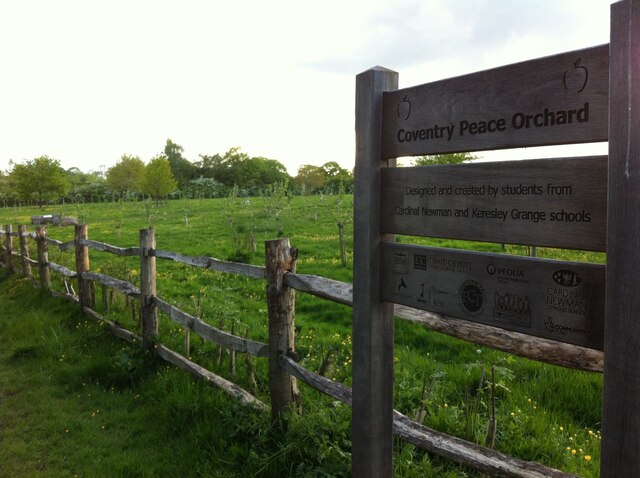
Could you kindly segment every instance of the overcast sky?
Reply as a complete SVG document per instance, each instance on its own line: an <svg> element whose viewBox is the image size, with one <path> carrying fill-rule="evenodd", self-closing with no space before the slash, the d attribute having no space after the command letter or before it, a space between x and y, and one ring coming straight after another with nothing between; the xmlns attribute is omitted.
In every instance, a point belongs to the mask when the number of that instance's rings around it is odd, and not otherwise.
<svg viewBox="0 0 640 478"><path fill-rule="evenodd" d="M201 154L223 153L235 145L250 155L280 160L293 175L300 165L335 161L350 169L354 161L354 105L355 75L377 64L400 72L400 88L515 62L609 42L609 0L327 0L319 1L213 0L100 0L0 0L0 170L8 169L10 160L18 162L45 154L61 161L63 168L77 167L85 171L111 167L125 153L139 156L146 161L163 150L167 137L185 148L185 157L195 162Z"/></svg>

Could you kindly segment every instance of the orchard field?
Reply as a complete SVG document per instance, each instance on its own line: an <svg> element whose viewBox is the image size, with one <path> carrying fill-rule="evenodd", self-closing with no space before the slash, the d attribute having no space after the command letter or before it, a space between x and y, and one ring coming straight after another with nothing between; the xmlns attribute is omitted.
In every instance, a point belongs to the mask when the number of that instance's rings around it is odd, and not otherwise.
<svg viewBox="0 0 640 478"><path fill-rule="evenodd" d="M350 475L350 409L301 384L303 412L284 424L272 425L268 415L240 406L224 394L112 337L105 328L86 320L74 305L40 293L28 279L7 276L4 270L0 274L0 471L1 476L76 476L337 477ZM429 331L419 325L397 320L395 326L395 408L427 426L484 444L491 410L491 392L495 389L497 426L495 449L585 477L598 477L602 376L533 362ZM283 233L299 251L297 272L352 282L352 196L283 196L274 191L269 197L173 200L159 205L147 201L92 204L69 204L38 208L0 208L0 224L29 224L31 215L56 213L77 217L89 226L89 238L123 247L137 246L139 229L155 226L158 249L264 265L264 241ZM259 341L267 341L265 282L158 260L158 296L214 325ZM298 293L296 301L297 350L305 367L350 386L351 379L351 308ZM395 477L440 477L475 476L479 474L428 454L397 438L395 442ZM246 359L239 357L232 373L230 355L193 335L189 354L195 362L249 389ZM136 283L139 275L138 261L91 250L91 269ZM137 319L123 297L116 297L107 312L98 306L101 313L139 334ZM401 241L501 253L501 245L400 237ZM184 330L160 314L160 341L177 351L183 350ZM537 248L537 256L603 263L603 254ZM255 361L258 398L268 402L267 363ZM73 253L50 248L50 259L73 269ZM64 242L73 238L73 228L49 226L49 236ZM342 264L337 222L345 225L347 267ZM527 248L507 245L506 253L527 254ZM62 291L64 284L57 278L54 285Z"/></svg>

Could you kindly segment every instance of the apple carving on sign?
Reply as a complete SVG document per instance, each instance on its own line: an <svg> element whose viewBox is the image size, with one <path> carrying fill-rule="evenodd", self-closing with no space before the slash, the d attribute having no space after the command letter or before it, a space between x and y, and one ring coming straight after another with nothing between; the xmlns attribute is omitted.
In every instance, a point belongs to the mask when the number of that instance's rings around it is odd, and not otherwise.
<svg viewBox="0 0 640 478"><path fill-rule="evenodd" d="M406 120L409 118L411 111L411 103L408 99L408 95L404 95L402 102L398 103L397 110L397 112L398 118L402 118L402 119Z"/></svg>
<svg viewBox="0 0 640 478"><path fill-rule="evenodd" d="M573 69L565 70L563 80L565 89L580 92L584 90L588 80L589 72L587 68L581 64L581 59L579 58L573 65Z"/></svg>

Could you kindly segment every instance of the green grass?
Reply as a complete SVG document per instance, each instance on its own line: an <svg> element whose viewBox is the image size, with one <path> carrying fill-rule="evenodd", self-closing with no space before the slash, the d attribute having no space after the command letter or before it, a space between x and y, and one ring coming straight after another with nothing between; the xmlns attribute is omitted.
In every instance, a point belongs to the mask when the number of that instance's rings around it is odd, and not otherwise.
<svg viewBox="0 0 640 478"><path fill-rule="evenodd" d="M270 425L268 415L246 409L216 390L112 337L105 328L86 320L72 304L40 294L27 279L2 276L0 290L0 476L348 476L350 468L350 409L303 385L303 415L291 417L287 427ZM491 365L497 367L497 450L585 476L598 476L602 376L597 374L573 371L523 359L438 334L411 323L396 320L395 408L413 418L422 412L425 425L483 443L489 414ZM50 207L44 211L80 216L89 226L89 238L124 247L136 246L140 227L156 226L158 249L227 259L243 248L244 239L254 232L258 246L256 253L247 253L252 263L264 263L263 241L276 237L277 221L265 212L263 199L171 201L159 208L141 203L69 205ZM256 340L267 340L265 288L262 282L158 260L158 295L224 330L234 329ZM351 282L351 267L341 267L337 224L344 212L332 197L294 197L281 214L283 231L299 250L298 271ZM351 381L351 308L298 293L296 307L297 347L305 367L317 371L328 353L332 358L327 375L349 385ZM478 475L395 439L395 476L474 476ZM219 356L217 348L192 336L191 357L200 364L247 388L249 384L244 361L239 357L236 375L231 377L227 352ZM91 250L91 269L138 283L139 261ZM102 308L98 287L98 308L108 317L139 333L138 321L122 297L117 297L108 314ZM160 341L178 351L183 351L183 329L160 314ZM498 252L501 245L403 237L401 241ZM603 263L604 255L538 248L538 256ZM30 214L43 214L37 208L0 209L0 223L28 223ZM257 360L258 397L268 402L267 363ZM51 247L51 260L73 268L73 252L62 253ZM64 242L72 238L72 228L49 227L49 235ZM351 224L347 224L348 256L352 260ZM525 254L524 248L508 246L510 253ZM58 277L54 286L61 290L63 285Z"/></svg>

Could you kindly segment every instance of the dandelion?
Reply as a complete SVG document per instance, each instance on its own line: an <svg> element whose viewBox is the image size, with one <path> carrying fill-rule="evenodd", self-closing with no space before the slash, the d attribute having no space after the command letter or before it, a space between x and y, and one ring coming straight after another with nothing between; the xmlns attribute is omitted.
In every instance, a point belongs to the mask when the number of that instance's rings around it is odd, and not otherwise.
<svg viewBox="0 0 640 478"><path fill-rule="evenodd" d="M572 455L576 455L577 451L574 449L571 450Z"/></svg>
<svg viewBox="0 0 640 478"><path fill-rule="evenodd" d="M588 434L591 436L593 436L594 432L592 430L588 430Z"/></svg>
<svg viewBox="0 0 640 478"><path fill-rule="evenodd" d="M564 430L565 429L561 426L560 425L559 429L562 433Z"/></svg>
<svg viewBox="0 0 640 478"><path fill-rule="evenodd" d="M448 403L444 403L444 408L448 408Z"/></svg>
<svg viewBox="0 0 640 478"><path fill-rule="evenodd" d="M584 458L586 461L590 461L591 460L591 456L589 455L585 455Z"/></svg>

